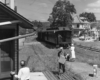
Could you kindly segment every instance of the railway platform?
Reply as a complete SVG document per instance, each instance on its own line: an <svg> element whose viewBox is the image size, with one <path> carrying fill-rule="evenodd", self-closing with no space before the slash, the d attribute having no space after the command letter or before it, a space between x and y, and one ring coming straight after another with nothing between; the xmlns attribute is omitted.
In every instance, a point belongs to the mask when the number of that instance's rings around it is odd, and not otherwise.
<svg viewBox="0 0 100 80"><path fill-rule="evenodd" d="M41 72L31 72L30 76L31 74L31 76L30 80L47 80L47 79L43 73Z"/></svg>

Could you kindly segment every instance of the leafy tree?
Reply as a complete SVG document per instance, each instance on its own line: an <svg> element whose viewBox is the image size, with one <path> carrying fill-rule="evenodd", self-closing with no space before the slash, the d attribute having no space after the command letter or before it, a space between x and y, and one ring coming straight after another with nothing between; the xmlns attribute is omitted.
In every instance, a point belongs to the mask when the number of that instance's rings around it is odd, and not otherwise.
<svg viewBox="0 0 100 80"><path fill-rule="evenodd" d="M31 22L33 23L33 24L39 28L40 27L42 27L42 22L36 20Z"/></svg>
<svg viewBox="0 0 100 80"><path fill-rule="evenodd" d="M26 34L26 29L25 29L21 27L19 27L19 35L23 35Z"/></svg>
<svg viewBox="0 0 100 80"><path fill-rule="evenodd" d="M50 26L50 22L42 22L43 26L43 28L49 28Z"/></svg>
<svg viewBox="0 0 100 80"><path fill-rule="evenodd" d="M76 13L76 10L73 4L69 3L71 2L66 0L61 1L63 0L58 0L55 4L52 10L52 14L51 12L49 19L47 20L50 21L51 25L51 27L55 27L64 26L62 27L70 26L73 20L72 15L72 14Z"/></svg>
<svg viewBox="0 0 100 80"><path fill-rule="evenodd" d="M31 22L34 24L34 29L39 30L40 30L44 27L43 26L42 22L35 20ZM34 32L33 31L33 29L25 29L20 27L19 30L19 34L22 35L26 34Z"/></svg>
<svg viewBox="0 0 100 80"><path fill-rule="evenodd" d="M95 17L94 13L91 13L86 12L82 13L78 16L86 18L85 19L85 21L92 22L96 21L96 17Z"/></svg>

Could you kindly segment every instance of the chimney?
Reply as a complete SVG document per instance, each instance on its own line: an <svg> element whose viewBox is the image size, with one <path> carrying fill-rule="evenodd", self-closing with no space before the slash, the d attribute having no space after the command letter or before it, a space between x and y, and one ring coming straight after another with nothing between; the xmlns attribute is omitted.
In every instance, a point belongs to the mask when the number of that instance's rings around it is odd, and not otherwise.
<svg viewBox="0 0 100 80"><path fill-rule="evenodd" d="M14 5L14 0L0 0L0 1L8 6L12 9L14 10L15 6Z"/></svg>
<svg viewBox="0 0 100 80"><path fill-rule="evenodd" d="M2 3L5 3L5 0L0 0Z"/></svg>
<svg viewBox="0 0 100 80"><path fill-rule="evenodd" d="M14 5L14 0L10 0L10 8L14 10L15 6Z"/></svg>

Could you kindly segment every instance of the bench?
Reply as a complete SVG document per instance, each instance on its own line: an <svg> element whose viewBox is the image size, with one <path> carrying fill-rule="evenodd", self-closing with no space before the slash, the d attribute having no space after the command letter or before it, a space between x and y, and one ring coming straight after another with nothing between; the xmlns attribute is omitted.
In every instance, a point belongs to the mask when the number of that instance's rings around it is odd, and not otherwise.
<svg viewBox="0 0 100 80"><path fill-rule="evenodd" d="M48 80L58 80L55 76L51 71L47 70L48 71L43 71L43 73L47 79Z"/></svg>

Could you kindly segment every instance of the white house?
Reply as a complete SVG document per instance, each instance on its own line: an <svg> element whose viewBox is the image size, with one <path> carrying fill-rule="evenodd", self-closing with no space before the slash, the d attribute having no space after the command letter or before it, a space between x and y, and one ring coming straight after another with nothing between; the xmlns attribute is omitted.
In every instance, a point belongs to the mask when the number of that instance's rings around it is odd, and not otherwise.
<svg viewBox="0 0 100 80"><path fill-rule="evenodd" d="M79 17L77 14L76 16L75 14L74 19L72 26L73 29L83 29L90 28L90 23L84 20L86 19L82 17Z"/></svg>
<svg viewBox="0 0 100 80"><path fill-rule="evenodd" d="M78 36L84 31L86 33L83 34L84 38L85 39L89 38L95 40L97 40L99 37L99 33L97 27L97 24L96 22L91 22L91 23L86 21L85 18L81 17L80 18L77 14L76 16L75 14L74 19L72 26L73 30L76 31L76 29L78 33L77 36ZM91 25L94 24L96 24L96 25L94 25L92 28Z"/></svg>
<svg viewBox="0 0 100 80"><path fill-rule="evenodd" d="M83 17L78 17L80 16L76 15L72 17L74 18L74 20L72 24L72 27L74 31L75 35L76 36L80 36L81 32L82 32L86 29L90 29L90 23L86 21L85 20Z"/></svg>

